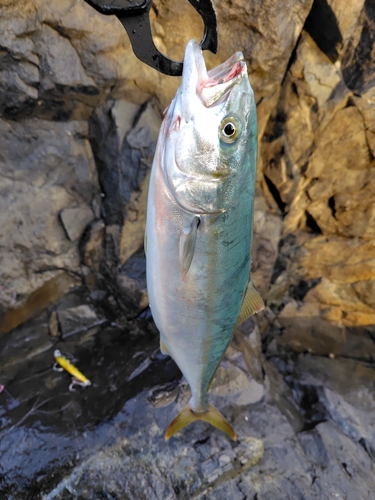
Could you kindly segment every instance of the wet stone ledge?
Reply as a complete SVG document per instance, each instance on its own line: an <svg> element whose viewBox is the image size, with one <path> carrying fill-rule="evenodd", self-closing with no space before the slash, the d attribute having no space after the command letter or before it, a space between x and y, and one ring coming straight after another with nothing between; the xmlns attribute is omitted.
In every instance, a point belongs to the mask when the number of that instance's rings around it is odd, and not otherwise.
<svg viewBox="0 0 375 500"><path fill-rule="evenodd" d="M5 387L0 396L1 429L0 434L0 498L12 499L156 499L258 499L271 500L304 498L311 499L374 499L375 426L373 421L375 372L370 364L352 360L289 353L267 354L263 361L265 375L255 380L247 367L254 339L259 333L253 320L238 332L221 365L210 391L210 401L224 413L236 430L239 441L234 442L207 424L195 422L166 443L163 436L165 427L190 398L190 391L175 364L158 350L158 335L151 319L135 319L126 328L106 323L99 324L91 309L89 297L78 289L58 304L55 312L72 331L50 336L50 311L11 332L7 342L1 339L1 381ZM73 356L74 363L93 382L90 387L69 392L69 374L53 372L53 353L56 348ZM77 316L83 314L81 328L77 328Z"/></svg>

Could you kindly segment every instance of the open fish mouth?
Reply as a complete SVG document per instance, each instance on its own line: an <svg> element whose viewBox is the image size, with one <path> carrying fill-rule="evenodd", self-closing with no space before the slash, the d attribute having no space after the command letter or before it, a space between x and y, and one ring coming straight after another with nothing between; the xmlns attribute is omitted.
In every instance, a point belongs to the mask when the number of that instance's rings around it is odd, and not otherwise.
<svg viewBox="0 0 375 500"><path fill-rule="evenodd" d="M185 90L189 89L193 89L203 102L206 107L211 106L219 102L223 102L228 96L231 90L241 79L247 72L246 65L242 52L237 52L230 57L227 61L209 71L207 71L201 48L195 40L190 40L186 49L184 61L184 68L182 80L182 86ZM188 102L189 96L189 91L185 94L187 98L184 104Z"/></svg>
<svg viewBox="0 0 375 500"><path fill-rule="evenodd" d="M239 167L234 158L231 165L229 161L242 143L234 141L229 153L224 143L231 143L223 138L223 120L228 120L236 134L235 138L241 133L242 127L241 120L235 116L243 112L240 102L244 92L250 91L248 80L246 63L241 52L236 52L228 60L208 72L201 48L195 40L190 40L186 47L181 85L166 116L163 132L161 136L164 142L162 161L165 180L172 195L181 208L190 213L203 214L216 214L225 212L228 207L232 182Z"/></svg>

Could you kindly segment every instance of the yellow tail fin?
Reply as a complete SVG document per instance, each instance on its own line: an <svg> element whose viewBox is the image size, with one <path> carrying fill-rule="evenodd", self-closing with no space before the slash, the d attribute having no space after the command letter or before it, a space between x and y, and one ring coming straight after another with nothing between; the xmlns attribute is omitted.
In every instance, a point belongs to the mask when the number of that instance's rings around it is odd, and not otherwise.
<svg viewBox="0 0 375 500"><path fill-rule="evenodd" d="M213 405L209 404L207 412L203 413L194 413L191 409L189 403L169 425L165 433L165 439L167 440L183 428L192 422L197 420L201 420L209 423L215 427L229 435L233 440L237 439L235 432L230 424Z"/></svg>

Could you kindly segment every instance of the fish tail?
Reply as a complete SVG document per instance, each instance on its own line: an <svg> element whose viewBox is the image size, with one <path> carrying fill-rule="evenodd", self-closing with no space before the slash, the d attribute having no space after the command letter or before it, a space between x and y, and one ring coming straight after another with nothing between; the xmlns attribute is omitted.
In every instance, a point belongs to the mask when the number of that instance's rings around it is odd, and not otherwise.
<svg viewBox="0 0 375 500"><path fill-rule="evenodd" d="M192 410L189 403L177 416L169 425L165 433L165 439L167 440L187 425L197 420L201 420L209 423L213 426L224 432L234 440L237 439L236 433L230 424L216 408L212 405L208 403L208 410L203 413L197 413Z"/></svg>

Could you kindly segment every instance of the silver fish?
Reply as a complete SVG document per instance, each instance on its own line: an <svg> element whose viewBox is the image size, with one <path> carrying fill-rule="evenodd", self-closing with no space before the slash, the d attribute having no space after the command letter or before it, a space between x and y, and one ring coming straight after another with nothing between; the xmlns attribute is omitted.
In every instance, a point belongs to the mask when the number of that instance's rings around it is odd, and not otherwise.
<svg viewBox="0 0 375 500"><path fill-rule="evenodd" d="M174 359L190 385L192 397L188 405L170 424L165 434L166 440L194 419L207 421L236 439L236 435L229 422L207 401L207 392L214 375L232 337L236 324L265 306L250 280L250 252L252 236L253 202L256 175L257 141L256 109L253 92L248 79L246 64L240 51L212 71L207 71L201 49L195 40L190 40L186 48L181 85L167 111L161 127L150 179L145 240L147 267L147 287L152 314L161 336L161 350Z"/></svg>

